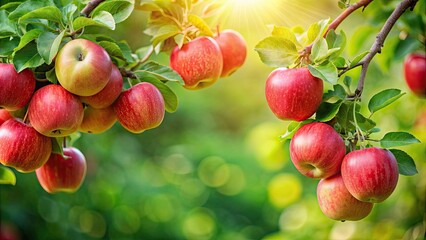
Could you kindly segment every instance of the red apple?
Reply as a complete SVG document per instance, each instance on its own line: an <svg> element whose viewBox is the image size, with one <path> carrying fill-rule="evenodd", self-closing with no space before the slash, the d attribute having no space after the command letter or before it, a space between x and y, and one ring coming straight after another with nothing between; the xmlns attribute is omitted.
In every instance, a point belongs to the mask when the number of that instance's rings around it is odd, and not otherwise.
<svg viewBox="0 0 426 240"><path fill-rule="evenodd" d="M223 62L223 58L219 46L215 40L209 37L199 37L185 44L180 49L177 45L172 52L170 58L170 64L171 68L181 75L185 83L185 88L190 89L200 89L212 85L220 76L222 72Z"/></svg>
<svg viewBox="0 0 426 240"><path fill-rule="evenodd" d="M101 109L106 108L112 105L121 93L123 86L123 79L119 70L115 65L113 65L111 75L107 85L98 93L92 96L80 97L83 102L89 105L94 108Z"/></svg>
<svg viewBox="0 0 426 240"><path fill-rule="evenodd" d="M223 67L221 77L227 77L229 76L242 66L246 58L247 52L247 48L246 43L244 39L241 34L233 30L225 30L218 33L214 38L220 47L223 58Z"/></svg>
<svg viewBox="0 0 426 240"><path fill-rule="evenodd" d="M0 109L0 126L7 120L13 118L13 116L9 113L10 112L4 109Z"/></svg>
<svg viewBox="0 0 426 240"><path fill-rule="evenodd" d="M113 64L107 52L102 47L95 43L85 39L74 39L64 45L57 55L55 62L55 69L56 75L60 84L71 93L81 96L90 96L98 93L106 86L110 78Z"/></svg>
<svg viewBox="0 0 426 240"><path fill-rule="evenodd" d="M15 69L13 64L0 63L0 108L4 108L10 111L14 111L23 108L29 101L35 89L36 81L32 71L30 69L26 69L18 73Z"/></svg>
<svg viewBox="0 0 426 240"><path fill-rule="evenodd" d="M121 93L114 105L114 109L118 120L123 127L129 131L135 133L140 133L146 130L159 126L163 120L165 113L165 105L164 100L159 90L153 85L147 82L143 82L135 85L129 89Z"/></svg>
<svg viewBox="0 0 426 240"><path fill-rule="evenodd" d="M23 122L17 119L9 119L0 126L0 161L3 165L12 167L21 172L31 172L45 164L51 154L52 144L51 139L38 133L34 128Z"/></svg>
<svg viewBox="0 0 426 240"><path fill-rule="evenodd" d="M404 70L405 80L407 84L411 91L417 95L422 97L426 97L426 54L422 53L412 53L407 56L404 62Z"/></svg>
<svg viewBox="0 0 426 240"><path fill-rule="evenodd" d="M78 190L82 183L85 177L86 173L86 160L84 156L81 151L73 147L63 148L64 157L60 154L53 153L50 157L47 163L40 168L36 170L36 175L39 182L42 187L46 191L50 193L65 192L72 193Z"/></svg>
<svg viewBox="0 0 426 240"><path fill-rule="evenodd" d="M113 106L108 107L103 109L97 109L90 107L92 106L87 106L84 110L84 116L83 120L78 129L81 132L96 134L98 134L106 131L112 127L116 121L116 117Z"/></svg>
<svg viewBox="0 0 426 240"><path fill-rule="evenodd" d="M342 178L340 173L329 178L320 180L317 187L317 196L319 205L322 212L328 217L335 220L344 221L346 220L355 221L362 219L368 216L372 209L374 204L367 202L363 202L358 200L352 196L345 186Z"/></svg>
<svg viewBox="0 0 426 240"><path fill-rule="evenodd" d="M340 171L340 167L345 154L346 148L343 140L337 132L332 127L327 124L318 122L303 125L295 134L290 143L290 155L293 163L299 172L306 176L313 178L326 178L336 174Z"/></svg>
<svg viewBox="0 0 426 240"><path fill-rule="evenodd" d="M307 68L293 68L295 69L278 68L271 73L267 79L265 93L268 104L273 113L280 119L285 120L290 120L301 121L305 120L314 114L318 108L322 100L323 90L323 82L322 80L311 75L311 74Z"/></svg>
<svg viewBox="0 0 426 240"><path fill-rule="evenodd" d="M28 114L31 125L39 132L45 136L54 137L60 137L67 136L76 131L83 119L83 105L77 96L70 93L59 85L54 84L50 84L41 88L35 92L30 102L28 110Z"/></svg>
<svg viewBox="0 0 426 240"><path fill-rule="evenodd" d="M394 190L397 184L399 175L397 161L391 152L387 150L373 147L354 151L346 155L342 163L341 169L341 173L344 183L351 194L360 201L376 203L382 202L390 196Z"/></svg>

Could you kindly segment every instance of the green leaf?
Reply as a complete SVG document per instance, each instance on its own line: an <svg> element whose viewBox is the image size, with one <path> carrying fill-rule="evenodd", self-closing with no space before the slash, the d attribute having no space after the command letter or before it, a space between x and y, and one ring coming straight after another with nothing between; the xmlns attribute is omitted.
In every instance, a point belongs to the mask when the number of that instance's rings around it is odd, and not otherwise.
<svg viewBox="0 0 426 240"><path fill-rule="evenodd" d="M156 11L163 12L162 8L157 5L157 4L149 2L141 2L140 6L137 7L138 10L152 12Z"/></svg>
<svg viewBox="0 0 426 240"><path fill-rule="evenodd" d="M367 51L363 52L355 57L351 62L350 64L350 68L352 68L360 62L369 52L370 51Z"/></svg>
<svg viewBox="0 0 426 240"><path fill-rule="evenodd" d="M14 23L8 19L7 12L4 10L0 10L0 23L1 21L0 28L0 37L2 38L7 37L14 36L17 34Z"/></svg>
<svg viewBox="0 0 426 240"><path fill-rule="evenodd" d="M332 52L334 53L329 54L330 59L334 59L340 56L341 53L344 49L346 45L346 36L344 32L342 31L341 30L339 34L336 34L334 30L332 28L327 34L326 39L328 46L329 49L337 49L339 50Z"/></svg>
<svg viewBox="0 0 426 240"><path fill-rule="evenodd" d="M327 61L319 65L308 65L308 68L311 74L316 77L321 79L332 84L337 84L338 78L338 72L336 67L331 62Z"/></svg>
<svg viewBox="0 0 426 240"><path fill-rule="evenodd" d="M313 120L311 119L307 119L307 120L300 122L295 121L291 121L288 126L287 129L286 133L280 136L280 141L283 142L289 139L291 139L298 129L302 127L304 125L308 123L313 122Z"/></svg>
<svg viewBox="0 0 426 240"><path fill-rule="evenodd" d="M153 46L151 45L143 47L142 47L136 50L135 52L139 60L140 59L144 59L148 57L149 54L150 56L153 50Z"/></svg>
<svg viewBox="0 0 426 240"><path fill-rule="evenodd" d="M313 24L309 27L307 32L308 40L308 44L309 44L323 37L324 34L329 24L330 20L331 19L323 19L325 20L321 20Z"/></svg>
<svg viewBox="0 0 426 240"><path fill-rule="evenodd" d="M334 97L338 98L336 99L344 100L346 98L347 94L345 90L341 85L337 84L335 85L333 85L333 90L329 90L328 92L323 95L323 100L328 100Z"/></svg>
<svg viewBox="0 0 426 240"><path fill-rule="evenodd" d="M62 19L62 13L60 9L55 6L48 6L37 9L36 9L23 15L23 16L19 18L19 22L21 22L31 18L40 19L45 19L54 22L61 23Z"/></svg>
<svg viewBox="0 0 426 240"><path fill-rule="evenodd" d="M18 51L16 51L13 59L13 63L15 67L15 69L19 72L27 68L30 68L37 67L43 64L44 62L43 58L40 56L37 50L37 46L35 42L31 42L24 47Z"/></svg>
<svg viewBox="0 0 426 240"><path fill-rule="evenodd" d="M63 151L63 143L65 139L64 137L58 137L56 138L52 138L52 153L63 155L64 154Z"/></svg>
<svg viewBox="0 0 426 240"><path fill-rule="evenodd" d="M97 43L104 48L108 53L111 57L116 57L121 59L125 59L125 58L120 48L116 43L108 41L101 41Z"/></svg>
<svg viewBox="0 0 426 240"><path fill-rule="evenodd" d="M345 58L341 57L337 57L337 58L333 60L333 64L338 68L343 68L347 66Z"/></svg>
<svg viewBox="0 0 426 240"><path fill-rule="evenodd" d="M374 95L370 100L368 104L368 108L371 113L372 114L385 107L394 102L406 93L401 93L401 90L397 89L388 89L380 92Z"/></svg>
<svg viewBox="0 0 426 240"><path fill-rule="evenodd" d="M15 21L26 14L38 9L48 6L54 6L53 2L49 0L30 0L32 1L28 1L24 2L17 7L14 11L9 14L9 18L10 20Z"/></svg>
<svg viewBox="0 0 426 240"><path fill-rule="evenodd" d="M63 18L63 20L66 25L72 23L74 14L77 10L77 6L73 4L69 4L67 5L61 9L62 14Z"/></svg>
<svg viewBox="0 0 426 240"><path fill-rule="evenodd" d="M111 13L105 11L101 11L92 17L94 21L101 23L107 27L112 30L115 30L115 21Z"/></svg>
<svg viewBox="0 0 426 240"><path fill-rule="evenodd" d="M16 183L16 177L13 171L10 169L4 166L1 166L0 164L0 184L6 184L15 185Z"/></svg>
<svg viewBox="0 0 426 240"><path fill-rule="evenodd" d="M357 103L348 102L344 102L340 107L339 111L336 116L336 119L340 126L347 131L351 131L355 130L354 121L354 116L353 112L355 106L355 111L358 112L360 111L360 105Z"/></svg>
<svg viewBox="0 0 426 240"><path fill-rule="evenodd" d="M119 23L122 22L128 18L131 14L133 10L134 6L134 0L112 0L108 1L105 1L100 4L93 10L91 14L92 16L96 16L97 15L103 11L105 11L111 14L114 19L115 23Z"/></svg>
<svg viewBox="0 0 426 240"><path fill-rule="evenodd" d="M296 48L296 45L291 41L287 39L280 37L276 37L272 36L264 39L258 43L255 47L255 49L258 53L263 63L269 66L276 67L281 67L285 66L286 67L294 63L297 58L298 58L299 54Z"/></svg>
<svg viewBox="0 0 426 240"><path fill-rule="evenodd" d="M117 43L123 55L127 62L131 62L135 60L133 59L132 55L132 51L130 47L126 41L123 40Z"/></svg>
<svg viewBox="0 0 426 240"><path fill-rule="evenodd" d="M95 26L104 27L113 30L115 29L115 23L113 18L111 14L107 12L102 12L92 18L82 17L80 17L76 18L73 22L74 31L80 30L81 29L87 26Z"/></svg>
<svg viewBox="0 0 426 240"><path fill-rule="evenodd" d="M0 5L0 10L12 8L15 8L19 6L22 2L10 2L5 4L1 6Z"/></svg>
<svg viewBox="0 0 426 240"><path fill-rule="evenodd" d="M169 67L165 66L153 61L149 61L141 66L141 68L137 71L139 77L144 78L144 77L149 75L153 76L162 81L169 81L178 82L182 84L183 85L184 84L183 80L179 74Z"/></svg>
<svg viewBox="0 0 426 240"><path fill-rule="evenodd" d="M169 38L181 33L181 30L175 25L174 24L172 25L168 24L170 25L166 25L160 28L155 36L154 35L151 41L153 46L156 46L164 41Z"/></svg>
<svg viewBox="0 0 426 240"><path fill-rule="evenodd" d="M401 150L395 149L390 149L389 151L394 155L396 159L398 164L398 168L399 172L401 175L410 176L414 175L418 173L415 163L412 157L405 152Z"/></svg>
<svg viewBox="0 0 426 240"><path fill-rule="evenodd" d="M316 41L315 41L312 47L310 58L312 62L317 63L318 60L323 58L327 53L328 49L328 46L326 41L324 38L320 38Z"/></svg>
<svg viewBox="0 0 426 240"><path fill-rule="evenodd" d="M352 82L352 78L349 76L345 76L343 80L344 85L349 89L350 89Z"/></svg>
<svg viewBox="0 0 426 240"><path fill-rule="evenodd" d="M368 118L367 118L360 113L358 112L355 113L358 126L361 130L366 131L366 132L372 129L376 126L376 123L372 120Z"/></svg>
<svg viewBox="0 0 426 240"><path fill-rule="evenodd" d="M49 82L54 83L52 84L56 84L58 83L58 79L57 79L55 71L55 68L50 69L52 70L47 71L45 75Z"/></svg>
<svg viewBox="0 0 426 240"><path fill-rule="evenodd" d="M296 45L299 45L299 42L298 42L294 33L291 29L283 26L274 26L272 33L272 36L279 37L283 37L281 38L287 39L292 42Z"/></svg>
<svg viewBox="0 0 426 240"><path fill-rule="evenodd" d="M188 21L197 28L199 29L202 35L208 36L212 37L214 34L211 30L210 28L204 20L198 16L193 14L189 14L188 17Z"/></svg>
<svg viewBox="0 0 426 240"><path fill-rule="evenodd" d="M33 29L27 32L21 37L19 45L13 50L16 51L17 51L21 49L27 45L29 43L35 39L37 39L39 36L43 31L40 29Z"/></svg>
<svg viewBox="0 0 426 240"><path fill-rule="evenodd" d="M382 148L389 148L391 147L402 146L416 143L420 143L420 141L412 135L410 133L404 132L389 132L380 140L380 144Z"/></svg>
<svg viewBox="0 0 426 240"><path fill-rule="evenodd" d="M5 38L0 38L0 56L5 57L6 57L12 54L14 49L19 43L19 38L11 38L13 39Z"/></svg>
<svg viewBox="0 0 426 240"><path fill-rule="evenodd" d="M37 45L37 49L40 55L44 60L47 64L50 64L58 52L61 43L65 33L65 30L58 35L54 34L50 32L43 32L38 38Z"/></svg>
<svg viewBox="0 0 426 240"><path fill-rule="evenodd" d="M318 121L325 122L329 121L335 117L339 111L341 104L342 106L343 101L340 100L334 103L322 102L318 109L316 113L316 120Z"/></svg>

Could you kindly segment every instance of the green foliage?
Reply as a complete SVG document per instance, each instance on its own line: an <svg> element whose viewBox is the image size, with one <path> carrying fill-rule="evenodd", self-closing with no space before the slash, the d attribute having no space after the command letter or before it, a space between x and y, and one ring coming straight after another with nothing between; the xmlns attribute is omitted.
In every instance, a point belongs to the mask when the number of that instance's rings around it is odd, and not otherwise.
<svg viewBox="0 0 426 240"><path fill-rule="evenodd" d="M397 100L405 94L406 93L401 93L401 90L397 89L388 89L380 92L374 95L370 100L368 104L368 108L371 113L372 114L381 109L387 106Z"/></svg>
<svg viewBox="0 0 426 240"><path fill-rule="evenodd" d="M0 166L0 185L2 184L6 184L15 185L16 183L16 177L13 171L10 169L4 166Z"/></svg>
<svg viewBox="0 0 426 240"><path fill-rule="evenodd" d="M404 132L387 132L380 141L380 143L381 147L386 148L409 145L409 144L420 143L420 141L412 135L410 133Z"/></svg>
<svg viewBox="0 0 426 240"><path fill-rule="evenodd" d="M397 161L398 165L399 172L401 175L410 176L414 175L418 173L415 163L412 157L410 156L405 152L401 150L395 149L390 149L390 150L395 157Z"/></svg>

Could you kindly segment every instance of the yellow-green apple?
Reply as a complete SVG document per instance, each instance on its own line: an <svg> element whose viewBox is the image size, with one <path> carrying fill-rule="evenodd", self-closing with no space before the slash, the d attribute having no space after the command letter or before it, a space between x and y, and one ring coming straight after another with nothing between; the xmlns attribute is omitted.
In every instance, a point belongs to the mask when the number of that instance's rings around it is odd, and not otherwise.
<svg viewBox="0 0 426 240"><path fill-rule="evenodd" d="M184 87L188 89L199 89L207 87L215 83L222 73L223 59L221 51L216 41L209 37L199 37L185 44L180 49L177 45L173 50L170 57L170 65L173 70L180 74L185 83Z"/></svg>
<svg viewBox="0 0 426 240"><path fill-rule="evenodd" d="M376 203L382 202L390 196L394 190L397 184L399 175L397 162L393 154L387 150L373 147L352 151L346 155L342 163L341 170L341 174L346 187L351 194L360 201Z"/></svg>
<svg viewBox="0 0 426 240"><path fill-rule="evenodd" d="M411 91L417 95L422 97L426 97L426 53L413 53L408 55L405 59L404 64L404 70L405 80L407 84Z"/></svg>
<svg viewBox="0 0 426 240"><path fill-rule="evenodd" d="M81 101L94 108L101 109L106 108L113 104L118 97L122 91L123 84L123 80L120 72L118 68L113 64L111 75L109 80L106 86L98 93L94 95L90 96L86 96L80 97Z"/></svg>
<svg viewBox="0 0 426 240"><path fill-rule="evenodd" d="M247 52L247 48L246 43L244 39L241 34L231 29L228 29L223 31L217 33L217 34L214 38L220 47L223 58L223 67L221 77L228 77L244 64L246 58Z"/></svg>
<svg viewBox="0 0 426 240"><path fill-rule="evenodd" d="M348 220L353 221L360 220L368 216L372 209L374 204L367 202L363 202L358 200L352 196L345 186L342 178L340 173L329 178L323 179L320 180L317 186L317 196L319 205L322 212L328 217L335 220L344 221Z"/></svg>
<svg viewBox="0 0 426 240"><path fill-rule="evenodd" d="M165 103L160 91L153 85L147 82L143 82L135 85L121 93L114 105L116 116L121 125L127 130L133 133L140 133L146 130L154 128L160 125L163 120L165 113Z"/></svg>
<svg viewBox="0 0 426 240"><path fill-rule="evenodd" d="M57 78L60 84L71 93L81 96L90 96L98 93L106 86L110 78L113 64L107 52L100 45L85 39L74 39L64 45L58 53L55 60L55 70Z"/></svg>
<svg viewBox="0 0 426 240"><path fill-rule="evenodd" d="M10 112L4 109L0 109L0 126L7 120L13 118L13 116L9 113Z"/></svg>
<svg viewBox="0 0 426 240"><path fill-rule="evenodd" d="M346 148L343 140L337 132L332 127L327 124L319 122L313 122L305 125L298 129L291 140L290 145L290 153L291 159L297 170L305 176L313 178L326 178L336 174L340 171L341 164L345 154Z"/></svg>
<svg viewBox="0 0 426 240"><path fill-rule="evenodd" d="M28 110L28 114L31 125L39 132L45 136L54 137L61 137L70 135L77 130L83 119L83 114L84 112L83 105L77 96L72 94L59 85L54 84L50 84L41 88L35 92L29 104Z"/></svg>
<svg viewBox="0 0 426 240"><path fill-rule="evenodd" d="M12 167L21 172L31 172L45 164L51 154L52 146L52 142L50 138L42 135L35 130L34 128L18 119L9 119L0 126L0 161L3 165Z"/></svg>
<svg viewBox="0 0 426 240"><path fill-rule="evenodd" d="M86 106L84 110L84 116L83 120L78 129L78 131L87 133L98 134L106 131L112 127L116 121L116 116L112 105L106 108L102 109L96 109L90 106Z"/></svg>
<svg viewBox="0 0 426 240"><path fill-rule="evenodd" d="M271 110L279 119L301 121L305 120L314 114L317 110L322 101L323 89L323 82L322 80L311 75L311 74L307 68L296 68L292 69L282 68L277 68L267 78L265 93L267 102Z"/></svg>
<svg viewBox="0 0 426 240"><path fill-rule="evenodd" d="M35 89L36 81L32 71L30 69L26 69L18 73L15 69L13 64L0 63L0 108L4 108L10 111L14 111L23 108L29 101Z"/></svg>
<svg viewBox="0 0 426 240"><path fill-rule="evenodd" d="M39 182L42 187L46 191L50 193L65 192L72 193L78 190L84 180L86 173L87 166L85 158L81 151L76 148L72 147L68 147L63 149L64 155L53 153L52 154L47 162L40 168L36 170L36 175Z"/></svg>

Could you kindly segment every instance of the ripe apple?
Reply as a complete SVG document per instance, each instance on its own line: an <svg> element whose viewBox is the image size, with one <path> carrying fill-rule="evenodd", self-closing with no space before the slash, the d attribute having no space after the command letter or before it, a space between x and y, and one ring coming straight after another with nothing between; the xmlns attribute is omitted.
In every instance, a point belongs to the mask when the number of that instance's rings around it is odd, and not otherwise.
<svg viewBox="0 0 426 240"><path fill-rule="evenodd" d="M368 216L372 209L374 204L367 202L363 202L358 200L352 196L345 186L342 178L340 173L329 178L323 179L320 180L317 186L317 196L319 205L322 212L328 217L335 220L343 221L347 220L354 221L360 220Z"/></svg>
<svg viewBox="0 0 426 240"><path fill-rule="evenodd" d="M272 72L267 79L265 93L268 104L273 113L280 119L285 120L290 120L301 121L305 120L315 113L319 106L322 100L323 90L323 82L322 80L311 75L311 74L307 68L293 68L295 69L278 68Z"/></svg>
<svg viewBox="0 0 426 240"><path fill-rule="evenodd" d="M40 168L36 170L36 175L39 182L42 187L46 191L50 193L65 192L72 193L78 190L82 183L85 177L87 168L86 164L86 160L84 156L81 151L76 148L72 147L68 147L63 149L64 157L60 154L52 153L48 161Z"/></svg>
<svg viewBox="0 0 426 240"><path fill-rule="evenodd" d="M356 198L361 201L376 203L382 202L390 196L394 190L397 184L399 175L397 161L390 151L383 149L372 147L351 152L346 155L342 163L341 170L341 174L344 182L349 192Z"/></svg>
<svg viewBox="0 0 426 240"><path fill-rule="evenodd" d="M159 126L163 120L165 113L165 103L160 91L153 85L147 82L143 82L137 84L123 92L121 94L113 106L118 120L124 128L133 133L140 133L146 130Z"/></svg>
<svg viewBox="0 0 426 240"><path fill-rule="evenodd" d="M34 128L18 119L9 119L0 126L0 161L3 165L12 167L21 172L32 172L46 163L51 153L52 147L52 143L50 138L42 135L35 130Z"/></svg>
<svg viewBox="0 0 426 240"><path fill-rule="evenodd" d="M13 118L13 116L9 113L10 112L4 109L0 109L0 126L7 120Z"/></svg>
<svg viewBox="0 0 426 240"><path fill-rule="evenodd" d="M26 69L18 73L15 69L13 64L0 63L0 108L4 108L10 111L14 111L23 108L29 101L35 89L36 81L32 71L30 69Z"/></svg>
<svg viewBox="0 0 426 240"><path fill-rule="evenodd" d="M110 78L113 64L107 52L102 47L95 43L85 39L74 39L64 45L57 55L55 62L55 69L56 75L60 84L71 93L81 96L90 96L98 93L106 86Z"/></svg>
<svg viewBox="0 0 426 240"><path fill-rule="evenodd" d="M54 137L60 137L67 136L76 131L83 119L83 105L77 96L70 93L59 85L54 84L50 84L41 88L35 92L30 102L28 110L28 114L31 125L39 132L45 136Z"/></svg>
<svg viewBox="0 0 426 240"><path fill-rule="evenodd" d="M340 171L340 167L345 154L346 148L343 140L337 132L332 127L327 124L319 122L313 122L315 123L310 123L303 126L295 133L290 143L290 153L291 159L297 170L307 177L316 178L326 178L336 174Z"/></svg>
<svg viewBox="0 0 426 240"><path fill-rule="evenodd" d="M411 91L417 95L422 97L426 97L426 54L422 53L412 53L407 56L404 62L404 70L405 80L407 84Z"/></svg>
<svg viewBox="0 0 426 240"><path fill-rule="evenodd" d="M247 48L246 43L244 39L241 34L233 30L228 29L218 33L214 38L220 47L223 58L223 67L221 77L227 77L229 76L242 66L246 58L247 52Z"/></svg>
<svg viewBox="0 0 426 240"><path fill-rule="evenodd" d="M98 134L106 131L112 127L116 121L116 116L112 105L108 107L103 109L96 109L88 105L84 110L84 116L83 120L78 129L81 132L96 134Z"/></svg>
<svg viewBox="0 0 426 240"><path fill-rule="evenodd" d="M98 93L94 95L90 96L84 96L79 98L84 102L94 108L101 109L111 106L121 93L123 86L123 79L119 70L115 65L113 65L110 78L106 86Z"/></svg>
<svg viewBox="0 0 426 240"><path fill-rule="evenodd" d="M185 88L194 90L195 89L200 89L212 85L220 76L222 72L223 62L223 58L219 46L215 40L209 37L199 37L185 44L180 49L177 45L172 52L170 58L170 65L173 70L180 74L185 83Z"/></svg>

